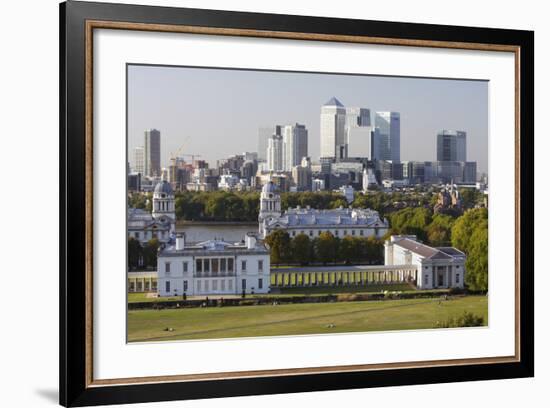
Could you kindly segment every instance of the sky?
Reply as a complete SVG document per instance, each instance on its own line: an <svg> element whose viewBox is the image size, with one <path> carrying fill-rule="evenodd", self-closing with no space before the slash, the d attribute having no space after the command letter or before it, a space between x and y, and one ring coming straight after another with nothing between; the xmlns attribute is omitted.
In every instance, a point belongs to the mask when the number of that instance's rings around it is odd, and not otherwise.
<svg viewBox="0 0 550 408"><path fill-rule="evenodd" d="M145 129L155 128L161 131L161 165L168 167L170 154L183 146L182 154L200 154L202 159L214 165L216 160L247 151L257 151L259 127L296 123L305 124L308 130L309 154L314 162L318 160L320 148L320 109L333 95L346 106L356 106L370 109L372 113L376 111L395 111L401 114L401 160L436 161L436 135L441 129L467 131L467 161L477 161L478 172L487 172L488 160L488 82L482 81L335 74L258 71L135 65L128 65L128 137L129 159L133 163L133 148L143 145Z"/></svg>

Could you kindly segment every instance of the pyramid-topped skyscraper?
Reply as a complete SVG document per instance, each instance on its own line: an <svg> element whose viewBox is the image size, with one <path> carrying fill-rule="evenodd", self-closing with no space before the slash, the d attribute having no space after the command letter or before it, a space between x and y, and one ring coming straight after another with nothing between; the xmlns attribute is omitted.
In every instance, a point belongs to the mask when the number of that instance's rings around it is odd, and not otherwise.
<svg viewBox="0 0 550 408"><path fill-rule="evenodd" d="M332 97L326 104L321 107L320 122L320 156L323 158L343 158L347 157L347 146L345 132L346 111L344 106L336 97Z"/></svg>

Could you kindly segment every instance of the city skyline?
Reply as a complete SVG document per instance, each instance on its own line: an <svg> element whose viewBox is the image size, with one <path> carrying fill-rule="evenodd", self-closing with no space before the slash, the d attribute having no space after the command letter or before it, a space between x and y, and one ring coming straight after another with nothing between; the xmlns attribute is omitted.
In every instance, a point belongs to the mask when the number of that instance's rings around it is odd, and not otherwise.
<svg viewBox="0 0 550 408"><path fill-rule="evenodd" d="M384 77L350 75L214 69L147 66L128 66L128 160L133 161L133 148L143 145L144 130L156 127L161 133L161 167L168 167L170 154L184 145L183 153L198 154L211 164L232 154L258 150L258 129L262 127L297 123L304 124L308 131L308 151L314 161L319 160L321 136L319 109L333 95L347 107L359 107L369 109L373 116L379 111L399 112L401 119L401 160L431 161L437 158L437 134L444 129L462 129L468 133L468 160L477 161L479 172L487 172L488 124L488 107L487 82L478 81Z"/></svg>

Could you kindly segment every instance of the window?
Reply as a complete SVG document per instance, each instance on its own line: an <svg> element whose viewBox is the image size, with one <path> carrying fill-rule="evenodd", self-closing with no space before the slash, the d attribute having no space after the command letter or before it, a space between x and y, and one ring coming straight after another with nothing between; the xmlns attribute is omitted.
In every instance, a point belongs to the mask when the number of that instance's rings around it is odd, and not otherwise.
<svg viewBox="0 0 550 408"><path fill-rule="evenodd" d="M363 236L364 234L364 230L360 230L360 236Z"/></svg>
<svg viewBox="0 0 550 408"><path fill-rule="evenodd" d="M296 231L293 231L292 234L293 237L297 236L296 235Z"/></svg>
<svg viewBox="0 0 550 408"><path fill-rule="evenodd" d="M263 272L263 260L258 260L258 270L259 272Z"/></svg>
<svg viewBox="0 0 550 408"><path fill-rule="evenodd" d="M318 232L318 236L320 236L322 232L320 229Z"/></svg>
<svg viewBox="0 0 550 408"><path fill-rule="evenodd" d="M241 269L242 271L246 271L247 266L247 262L248 261L244 260L241 263Z"/></svg>
<svg viewBox="0 0 550 408"><path fill-rule="evenodd" d="M209 282L210 281L206 280L204 282L204 291L207 292L209 291Z"/></svg>
<svg viewBox="0 0 550 408"><path fill-rule="evenodd" d="M202 286L201 280L197 280L197 292L201 292L201 288L202 290L201 286Z"/></svg>
<svg viewBox="0 0 550 408"><path fill-rule="evenodd" d="M135 238L138 239L139 239L139 232L135 232L134 235Z"/></svg>
<svg viewBox="0 0 550 408"><path fill-rule="evenodd" d="M427 273L424 277L424 284L428 284L429 275L428 277Z"/></svg>
<svg viewBox="0 0 550 408"><path fill-rule="evenodd" d="M455 279L455 283L457 283L457 285L460 281L460 274L457 273Z"/></svg>
<svg viewBox="0 0 550 408"><path fill-rule="evenodd" d="M233 280L229 280L228 283L228 290L231 291L233 290Z"/></svg>
<svg viewBox="0 0 550 408"><path fill-rule="evenodd" d="M355 236L356 231L354 230L350 231L352 232L352 236Z"/></svg>
<svg viewBox="0 0 550 408"><path fill-rule="evenodd" d="M201 271L202 273L202 261L203 260L200 259L196 260L196 271L200 273Z"/></svg>
<svg viewBox="0 0 550 408"><path fill-rule="evenodd" d="M225 279L222 279L221 282L221 291L225 291Z"/></svg>
<svg viewBox="0 0 550 408"><path fill-rule="evenodd" d="M344 230L343 233L344 236L347 235L347 230Z"/></svg>
<svg viewBox="0 0 550 408"><path fill-rule="evenodd" d="M170 281L166 281L165 284L165 292L170 293Z"/></svg>
<svg viewBox="0 0 550 408"><path fill-rule="evenodd" d="M242 289L243 291L246 290L246 279L242 279Z"/></svg>
<svg viewBox="0 0 550 408"><path fill-rule="evenodd" d="M310 237L313 236L313 230L312 232L310 229L309 234Z"/></svg>
<svg viewBox="0 0 550 408"><path fill-rule="evenodd" d="M218 280L213 280L212 283L212 289L213 291L217 291L218 287Z"/></svg>
<svg viewBox="0 0 550 408"><path fill-rule="evenodd" d="M220 260L220 272L225 272L226 270L226 260L227 259L223 258L221 259Z"/></svg>
<svg viewBox="0 0 550 408"><path fill-rule="evenodd" d="M212 272L216 274L218 273L219 267L219 260L216 258L211 260Z"/></svg>
<svg viewBox="0 0 550 408"><path fill-rule="evenodd" d="M185 261L183 263L183 271L184 273L188 272L188 263L189 262Z"/></svg>
<svg viewBox="0 0 550 408"><path fill-rule="evenodd" d="M339 231L337 230L335 230L335 236L338 236L339 235Z"/></svg>
<svg viewBox="0 0 550 408"><path fill-rule="evenodd" d="M165 262L165 273L168 274L170 273L170 262Z"/></svg>
<svg viewBox="0 0 550 408"><path fill-rule="evenodd" d="M183 289L185 293L188 289L188 282L189 281L185 280L183 282Z"/></svg>
<svg viewBox="0 0 550 408"><path fill-rule="evenodd" d="M205 259L203 260L204 272L209 272L210 270L210 259Z"/></svg>
<svg viewBox="0 0 550 408"><path fill-rule="evenodd" d="M258 282L258 289L262 289L263 287L263 279L259 279Z"/></svg>
<svg viewBox="0 0 550 408"><path fill-rule="evenodd" d="M135 290L135 284L134 282L130 282L129 286L129 290L130 292L134 292Z"/></svg>
<svg viewBox="0 0 550 408"><path fill-rule="evenodd" d="M230 259L227 259L227 268L228 272L233 272L233 270L234 260L232 258L228 258Z"/></svg>

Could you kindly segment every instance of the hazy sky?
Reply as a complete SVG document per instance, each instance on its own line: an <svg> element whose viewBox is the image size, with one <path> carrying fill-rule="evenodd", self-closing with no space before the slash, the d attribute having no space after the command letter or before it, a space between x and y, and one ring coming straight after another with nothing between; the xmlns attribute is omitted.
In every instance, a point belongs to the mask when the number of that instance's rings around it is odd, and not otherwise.
<svg viewBox="0 0 550 408"><path fill-rule="evenodd" d="M478 172L486 172L488 159L488 83L480 81L450 80L368 76L255 71L131 65L128 69L128 135L129 161L133 162L133 147L143 145L144 129L155 128L161 130L161 166L168 166L170 153L184 145L183 153L198 154L213 165L217 159L248 151L257 151L258 127L299 122L307 126L309 134L309 154L314 161L318 160L320 148L320 107L334 95L345 105L369 108L371 112L389 110L401 112L401 160L431 161L436 159L436 135L439 130L465 130L467 134L467 160L478 162Z"/></svg>

